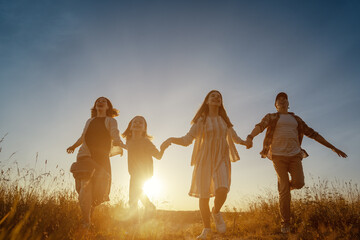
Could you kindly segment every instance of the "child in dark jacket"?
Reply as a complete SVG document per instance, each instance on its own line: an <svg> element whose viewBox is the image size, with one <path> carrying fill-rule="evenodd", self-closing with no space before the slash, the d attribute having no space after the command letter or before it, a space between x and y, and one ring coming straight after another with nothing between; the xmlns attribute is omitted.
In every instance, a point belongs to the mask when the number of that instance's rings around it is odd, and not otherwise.
<svg viewBox="0 0 360 240"><path fill-rule="evenodd" d="M130 175L129 198L129 204L131 209L137 210L138 206L138 201L140 200L147 210L155 210L156 208L143 191L144 183L153 176L153 156L159 160L161 159L166 148L165 146L160 152L151 141L151 137L147 133L147 124L145 118L141 116L135 116L129 123L128 127L122 135L126 140L128 155L128 170Z"/></svg>

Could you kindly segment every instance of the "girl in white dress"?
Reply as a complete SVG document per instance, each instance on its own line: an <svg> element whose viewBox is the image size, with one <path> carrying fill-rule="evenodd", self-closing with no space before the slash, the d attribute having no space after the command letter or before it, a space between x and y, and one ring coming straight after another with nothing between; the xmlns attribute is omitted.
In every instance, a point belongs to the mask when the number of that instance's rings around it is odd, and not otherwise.
<svg viewBox="0 0 360 240"><path fill-rule="evenodd" d="M226 225L221 215L220 210L224 203L230 188L231 178L231 166L230 162L234 162L240 159L236 149L234 143L245 145L245 141L238 137L228 117L223 105L221 92L212 89L207 95L203 103L193 119L191 129L185 136L177 138L173 137L169 138L163 143L162 147L166 147L173 143L178 145L187 146L191 144L195 138L195 141L191 163L194 167L189 195L195 197L199 198L199 206L203 221L204 227L203 232L196 238L205 239L211 233L210 222L210 215L209 198L215 196L214 205L212 209L212 213L216 226L218 232L223 234L226 230Z"/></svg>

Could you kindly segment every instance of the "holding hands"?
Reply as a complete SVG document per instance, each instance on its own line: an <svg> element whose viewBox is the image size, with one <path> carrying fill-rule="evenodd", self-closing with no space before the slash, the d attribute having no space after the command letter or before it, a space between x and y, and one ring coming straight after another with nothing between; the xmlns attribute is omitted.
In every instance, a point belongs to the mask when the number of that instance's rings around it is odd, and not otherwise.
<svg viewBox="0 0 360 240"><path fill-rule="evenodd" d="M248 135L245 142L246 149L248 149L252 148L253 144L252 139L253 141L253 137L250 135Z"/></svg>
<svg viewBox="0 0 360 240"><path fill-rule="evenodd" d="M163 142L160 147L161 151L165 151L172 143L172 138L169 138Z"/></svg>

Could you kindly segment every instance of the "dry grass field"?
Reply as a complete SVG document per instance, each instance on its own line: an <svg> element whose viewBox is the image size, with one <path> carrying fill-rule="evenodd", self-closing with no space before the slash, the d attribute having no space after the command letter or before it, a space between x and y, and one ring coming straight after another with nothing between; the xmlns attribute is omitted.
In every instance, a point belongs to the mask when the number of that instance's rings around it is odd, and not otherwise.
<svg viewBox="0 0 360 240"><path fill-rule="evenodd" d="M80 224L81 220L80 209L77 202L77 193L64 181L65 171L60 169L56 174L48 172L38 173L33 169L19 168L16 163L1 165L0 184L0 239L94 239L99 240L104 239L172 239L194 239L202 230L201 217L199 211L165 211L159 210L155 213L150 215L140 211L140 219L128 219L128 211L123 200L119 200L116 204L104 204L95 209L93 217L94 225L88 230L82 229ZM292 229L289 235L280 234L277 193L272 192L256 198L249 202L247 212L241 211L234 207L225 207L224 218L227 223L228 229L227 233L222 235L217 234L213 225L214 234L211 239L360 239L360 195L358 186L353 183L330 182L318 179L309 187L294 192L292 204Z"/></svg>

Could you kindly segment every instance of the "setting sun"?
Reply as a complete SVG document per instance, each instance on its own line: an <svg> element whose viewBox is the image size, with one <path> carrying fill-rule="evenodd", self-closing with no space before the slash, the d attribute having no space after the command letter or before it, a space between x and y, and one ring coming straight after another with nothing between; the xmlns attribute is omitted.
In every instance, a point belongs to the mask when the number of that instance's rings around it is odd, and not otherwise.
<svg viewBox="0 0 360 240"><path fill-rule="evenodd" d="M152 178L145 182L144 186L143 187L144 193L150 198L158 198L161 193L162 186L161 182L158 178L154 177L152 177Z"/></svg>

